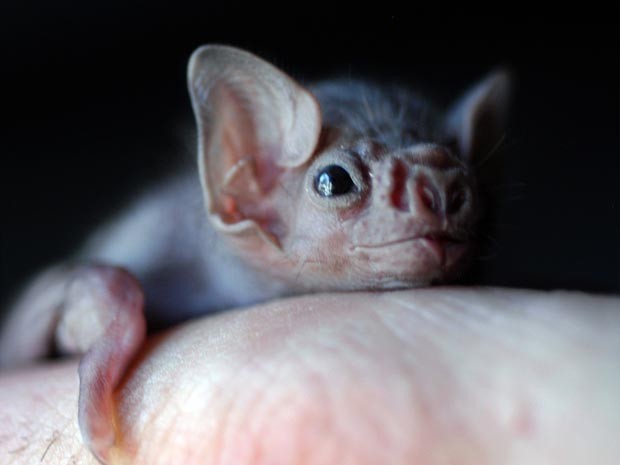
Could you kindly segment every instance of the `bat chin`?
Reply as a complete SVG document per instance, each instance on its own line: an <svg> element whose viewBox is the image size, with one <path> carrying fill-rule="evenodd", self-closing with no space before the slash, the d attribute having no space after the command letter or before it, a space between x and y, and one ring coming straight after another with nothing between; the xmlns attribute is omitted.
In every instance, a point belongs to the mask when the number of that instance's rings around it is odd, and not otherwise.
<svg viewBox="0 0 620 465"><path fill-rule="evenodd" d="M351 252L362 268L366 268L376 276L380 288L418 287L444 280L454 274L455 270L460 269L470 250L470 243L466 241L457 241L447 237L426 235L428 236L415 237L374 244L361 244L353 246Z"/></svg>
<svg viewBox="0 0 620 465"><path fill-rule="evenodd" d="M458 265L453 268L447 269L437 266L433 267L415 268L407 270L391 270L381 273L376 273L374 277L374 282L366 284L365 287L375 290L393 290L417 288L425 287L449 282L456 277L462 272L463 266Z"/></svg>
<svg viewBox="0 0 620 465"><path fill-rule="evenodd" d="M444 237L421 236L372 244L359 244L348 247L345 260L328 261L303 259L279 278L288 283L296 292L323 291L393 290L428 286L434 284L443 283L459 275L467 262L471 245L467 242L454 240Z"/></svg>

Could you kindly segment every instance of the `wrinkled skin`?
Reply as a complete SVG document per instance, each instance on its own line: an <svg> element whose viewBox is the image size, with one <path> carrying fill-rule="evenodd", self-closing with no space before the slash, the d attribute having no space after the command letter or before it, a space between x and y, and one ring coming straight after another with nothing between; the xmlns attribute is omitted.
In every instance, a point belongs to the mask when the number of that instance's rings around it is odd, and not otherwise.
<svg viewBox="0 0 620 465"><path fill-rule="evenodd" d="M117 393L118 434L113 463L158 464L427 464L613 464L620 454L617 433L620 429L620 299L562 292L549 293L496 289L435 288L379 294L318 295L274 302L247 310L206 317L151 339ZM0 464L96 464L95 460L81 443L77 425L77 361L71 360L3 373L0 378Z"/></svg>

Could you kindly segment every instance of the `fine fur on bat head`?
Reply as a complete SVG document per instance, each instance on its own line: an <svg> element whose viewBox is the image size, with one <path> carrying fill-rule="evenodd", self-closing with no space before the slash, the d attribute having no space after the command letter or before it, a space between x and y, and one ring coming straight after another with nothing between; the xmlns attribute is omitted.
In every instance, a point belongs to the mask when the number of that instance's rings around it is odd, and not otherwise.
<svg viewBox="0 0 620 465"><path fill-rule="evenodd" d="M502 136L510 90L510 78L506 71L496 70L463 94L447 111L441 112L407 89L351 80L330 80L305 89L279 69L249 53L229 46L207 45L193 52L188 71L189 88L198 128L200 176L209 218L214 225L249 263L299 291L373 289L419 286L450 280L459 275L470 261L481 209L474 166Z"/></svg>

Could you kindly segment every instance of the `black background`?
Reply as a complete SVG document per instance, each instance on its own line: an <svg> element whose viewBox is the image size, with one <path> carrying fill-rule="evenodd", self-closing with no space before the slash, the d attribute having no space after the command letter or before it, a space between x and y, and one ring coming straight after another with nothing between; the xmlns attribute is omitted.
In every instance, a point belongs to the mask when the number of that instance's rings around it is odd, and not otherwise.
<svg viewBox="0 0 620 465"><path fill-rule="evenodd" d="M242 3L132 2L105 1L73 2L60 0L1 4L0 13L2 107L4 119L0 141L2 204L0 267L0 298L6 299L30 273L69 254L92 227L118 208L135 189L166 174L179 158L192 159L195 142L187 137L191 119L185 80L186 60L193 49L204 43L229 43L269 59L305 83L319 77L339 75L365 76L422 84L442 105L498 64L510 65L518 78L514 106L505 144L505 178L498 190L500 201L492 253L483 257L480 283L535 288L565 288L599 292L620 291L619 31L617 1L606 10L543 7L539 4L474 8L468 1L458 5L390 7L378 4L336 9L335 5L291 3L273 9L248 7Z"/></svg>

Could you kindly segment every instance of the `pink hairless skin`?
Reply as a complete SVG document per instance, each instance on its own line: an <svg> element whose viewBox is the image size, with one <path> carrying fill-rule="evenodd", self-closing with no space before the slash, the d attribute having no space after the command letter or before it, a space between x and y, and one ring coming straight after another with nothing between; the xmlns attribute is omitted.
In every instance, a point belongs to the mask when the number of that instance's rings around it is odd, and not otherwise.
<svg viewBox="0 0 620 465"><path fill-rule="evenodd" d="M243 50L214 45L199 48L191 57L188 70L189 88L198 129L198 173L183 172L145 193L117 217L96 231L78 255L77 263L57 266L35 279L17 302L0 335L0 364L7 368L50 355L50 351L68 354L86 353L80 364L79 422L85 443L102 463L110 463L123 419L117 415L113 397L146 336L146 321L157 329L215 311L254 304L289 295L321 292L404 289L448 282L461 274L472 257L480 211L476 165L501 137L509 92L509 77L503 70L492 73L464 93L446 112L440 112L408 89L353 80L320 82L306 88L269 63Z"/></svg>
<svg viewBox="0 0 620 465"><path fill-rule="evenodd" d="M107 450L110 463L140 465L255 465L276 464L361 465L388 464L530 465L534 463L614 465L620 453L617 432L620 428L620 299L575 293L438 287L397 292L328 294L299 297L198 319L149 340L112 396L115 414L115 443ZM16 465L73 463L93 465L97 462L82 443L76 420L78 387L75 359L0 374L0 463Z"/></svg>

